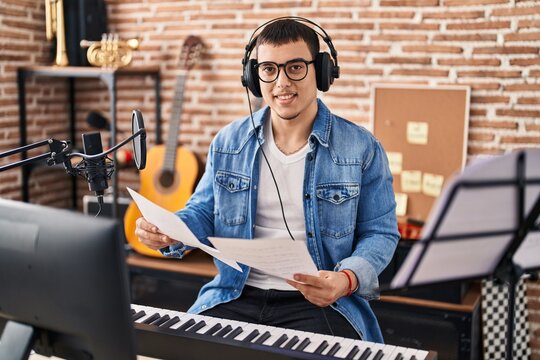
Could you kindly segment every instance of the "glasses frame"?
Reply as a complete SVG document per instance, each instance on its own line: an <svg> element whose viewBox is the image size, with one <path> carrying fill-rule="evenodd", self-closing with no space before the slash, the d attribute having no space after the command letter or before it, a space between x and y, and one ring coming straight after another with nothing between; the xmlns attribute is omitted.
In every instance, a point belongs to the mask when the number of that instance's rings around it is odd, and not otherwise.
<svg viewBox="0 0 540 360"><path fill-rule="evenodd" d="M302 58L296 58L281 64L271 61L266 61L259 63L254 64L254 67L257 72L257 77L258 75L259 80L265 83L270 83L274 82L278 79L280 74L281 68L283 68L286 76L289 80L294 81L300 81L304 80L307 76L309 71L308 69L310 64L314 64L315 60L308 61ZM287 65L296 62L303 62L306 66L306 73L302 78L298 79L292 79L287 72ZM278 70L275 78L271 81L263 80L260 75L258 70L260 66L264 64L272 64L276 66Z"/></svg>

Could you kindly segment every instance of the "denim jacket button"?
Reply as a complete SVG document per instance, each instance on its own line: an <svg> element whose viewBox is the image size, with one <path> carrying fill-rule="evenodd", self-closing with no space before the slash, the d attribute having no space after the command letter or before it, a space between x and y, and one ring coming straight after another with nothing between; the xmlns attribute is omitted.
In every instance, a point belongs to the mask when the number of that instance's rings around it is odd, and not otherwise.
<svg viewBox="0 0 540 360"><path fill-rule="evenodd" d="M336 195L333 196L333 198L335 201L339 201L340 200L340 196L336 194Z"/></svg>
<svg viewBox="0 0 540 360"><path fill-rule="evenodd" d="M310 199L310 195L311 194L307 193L304 195L305 199L309 200Z"/></svg>
<svg viewBox="0 0 540 360"><path fill-rule="evenodd" d="M308 153L306 158L308 161L312 161L313 159L313 155L310 153Z"/></svg>
<svg viewBox="0 0 540 360"><path fill-rule="evenodd" d="M307 235L309 238L313 237L313 236L312 232L308 232Z"/></svg>

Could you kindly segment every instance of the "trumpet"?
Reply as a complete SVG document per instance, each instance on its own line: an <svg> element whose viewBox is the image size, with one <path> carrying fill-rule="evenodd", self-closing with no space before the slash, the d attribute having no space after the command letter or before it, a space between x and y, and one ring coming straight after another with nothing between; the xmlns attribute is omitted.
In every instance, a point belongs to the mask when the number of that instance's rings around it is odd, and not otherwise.
<svg viewBox="0 0 540 360"><path fill-rule="evenodd" d="M101 41L95 41L81 40L80 46L84 48L88 48L87 53L87 59L91 65L105 67L113 67L113 68L126 66L131 63L133 55L133 51L139 47L139 40L135 38L124 41L119 40L118 34L103 34Z"/></svg>
<svg viewBox="0 0 540 360"><path fill-rule="evenodd" d="M56 52L54 64L58 66L67 66L69 63L67 54L64 18L64 9L63 0L45 0L46 30L46 37L50 42L56 37Z"/></svg>

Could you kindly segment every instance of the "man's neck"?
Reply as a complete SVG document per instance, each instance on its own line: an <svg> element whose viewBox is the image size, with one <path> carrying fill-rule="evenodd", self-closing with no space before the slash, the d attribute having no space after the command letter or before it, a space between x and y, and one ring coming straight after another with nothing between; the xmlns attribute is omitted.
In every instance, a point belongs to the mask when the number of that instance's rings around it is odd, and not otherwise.
<svg viewBox="0 0 540 360"><path fill-rule="evenodd" d="M296 148L307 141L308 137L311 132L317 113L318 107L316 101L313 107L308 108L305 112L298 115L295 119L287 120L281 118L276 114L272 112L270 116L274 138L275 142L281 147L287 149Z"/></svg>

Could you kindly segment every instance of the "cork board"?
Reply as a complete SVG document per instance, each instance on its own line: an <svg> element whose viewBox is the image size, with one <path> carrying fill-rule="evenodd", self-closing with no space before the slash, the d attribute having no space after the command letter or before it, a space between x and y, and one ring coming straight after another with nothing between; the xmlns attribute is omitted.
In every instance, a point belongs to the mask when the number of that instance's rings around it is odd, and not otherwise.
<svg viewBox="0 0 540 360"><path fill-rule="evenodd" d="M463 169L466 160L469 113L469 104L470 88L466 86L453 86L435 87L416 85L377 84L372 87L372 126L374 134L382 144L387 154L394 179L394 189L398 206L397 213L400 220L410 219L425 221L433 204L444 184L452 175Z"/></svg>

